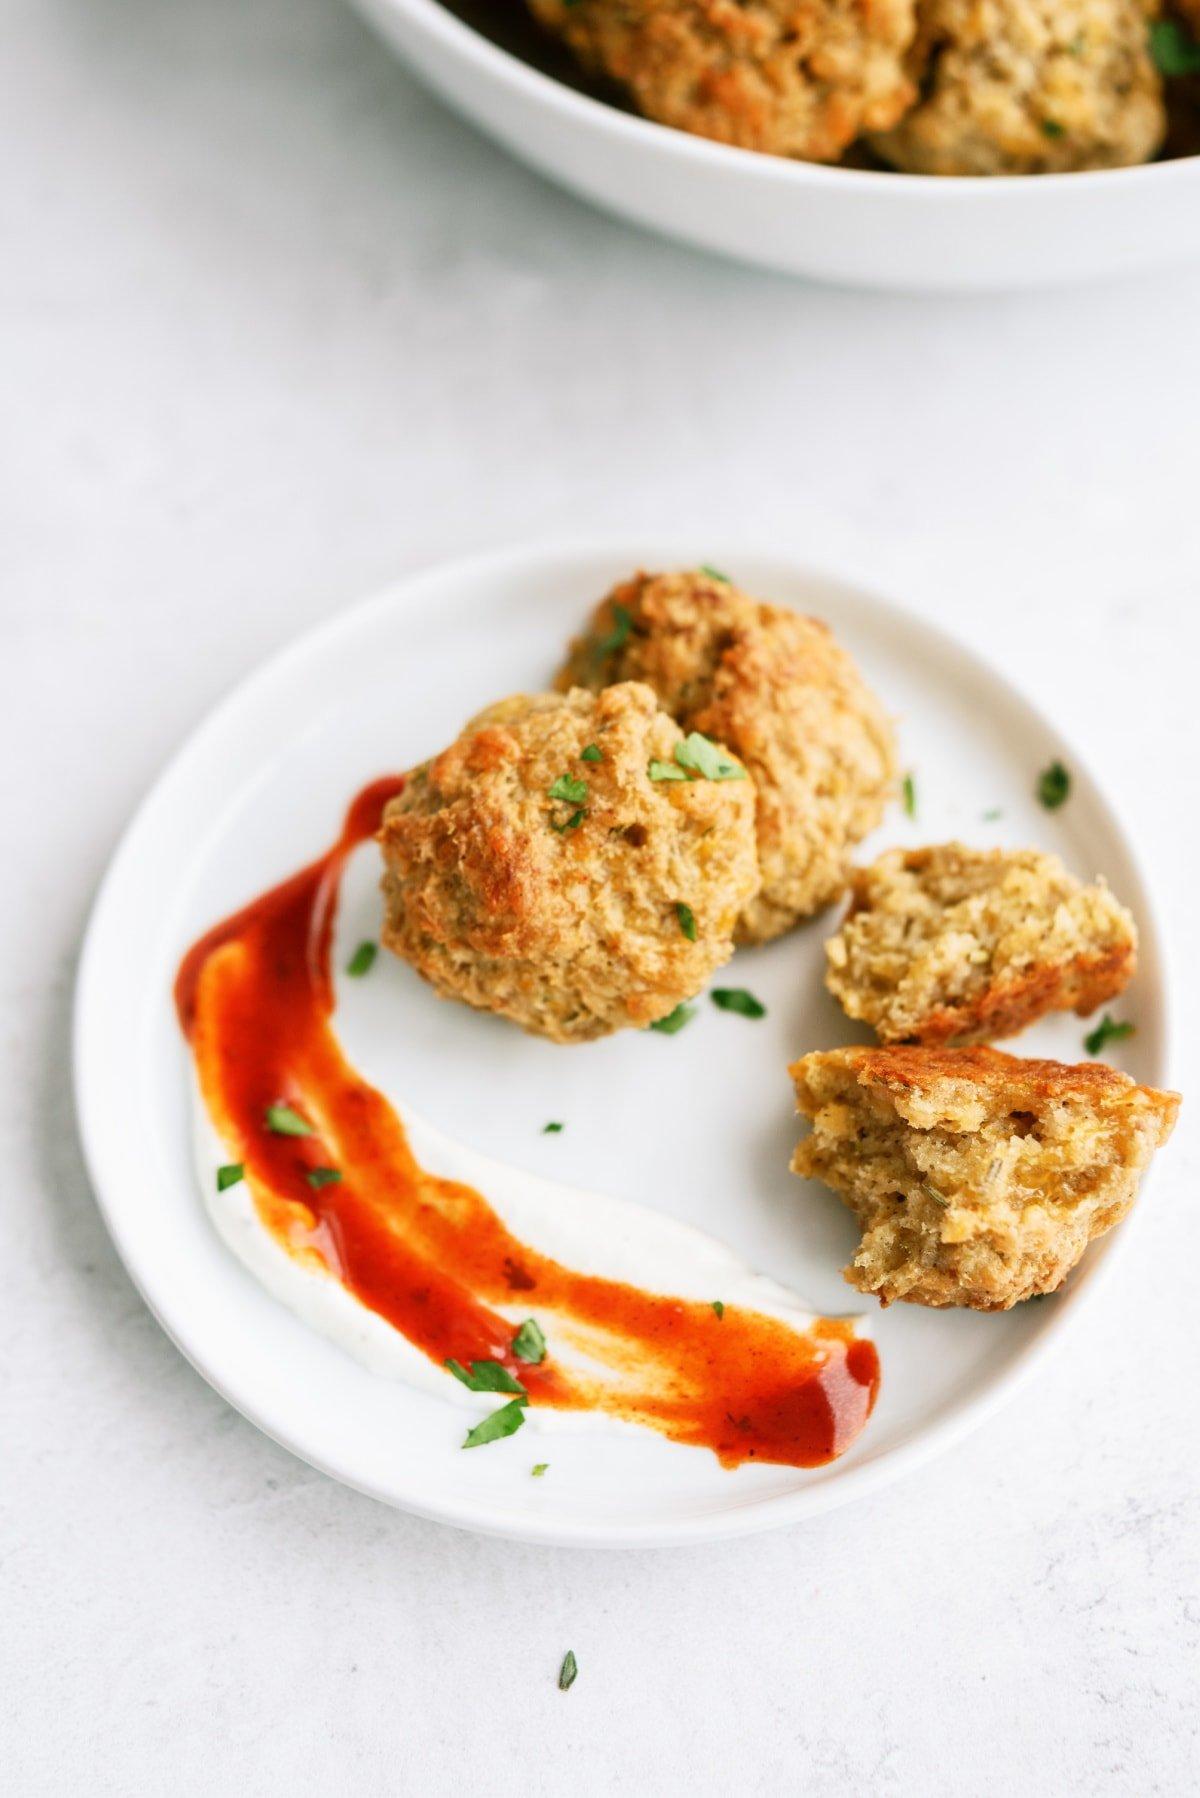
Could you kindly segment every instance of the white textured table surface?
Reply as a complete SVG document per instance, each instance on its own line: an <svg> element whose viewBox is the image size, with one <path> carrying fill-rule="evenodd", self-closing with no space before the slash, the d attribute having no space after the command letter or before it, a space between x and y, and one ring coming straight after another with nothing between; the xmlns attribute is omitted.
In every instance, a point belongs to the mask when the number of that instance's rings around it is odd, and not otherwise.
<svg viewBox="0 0 1200 1798"><path fill-rule="evenodd" d="M1181 1793L1195 1789L1198 1590L1195 1259L1200 1250L1195 1134L1186 1115L1114 1279L1035 1388L966 1446L881 1496L786 1533L710 1550L621 1555L513 1548L394 1515L300 1465L245 1424L183 1363L130 1288L99 1223L73 1135L67 1041L71 981L87 903L124 820L179 739L232 682L290 635L402 570L504 540L627 527L736 531L877 583L941 618L1027 684L1090 747L1118 805L1139 822L1173 942L1181 1042L1175 1081L1200 1095L1189 1039L1200 999L1195 944L1200 546L1197 535L1200 274L1087 294L935 304L810 290L668 248L587 211L510 163L426 98L335 0L6 0L0 121L4 843L0 1117L4 1250L0 1778L13 1793L548 1793ZM568 1645L582 1669L568 1696L553 1681Z"/></svg>

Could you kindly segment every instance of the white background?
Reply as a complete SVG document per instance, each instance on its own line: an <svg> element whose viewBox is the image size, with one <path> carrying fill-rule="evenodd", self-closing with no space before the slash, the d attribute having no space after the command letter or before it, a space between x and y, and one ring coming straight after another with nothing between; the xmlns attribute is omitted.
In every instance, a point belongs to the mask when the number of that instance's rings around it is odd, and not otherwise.
<svg viewBox="0 0 1200 1798"><path fill-rule="evenodd" d="M1194 1676L1200 1603L1195 1432L1197 1156L1187 1112L1116 1275L1034 1390L953 1455L878 1497L784 1534L711 1549L624 1555L514 1548L406 1519L331 1484L258 1436L185 1366L130 1288L99 1223L74 1139L67 1053L70 984L89 898L126 817L176 743L231 683L292 634L397 574L472 548L575 531L710 529L867 579L951 625L1029 688L1085 745L1145 845L1171 939L1179 1031L1176 1083L1193 1091L1200 646L1200 271L1088 293L936 303L809 289L658 243L590 212L512 164L424 96L336 0L0 0L0 400L4 831L0 1126L4 1231L0 1768L15 1793L1055 1793L1185 1793L1198 1781ZM553 1682L567 1646L581 1667L567 1696Z"/></svg>

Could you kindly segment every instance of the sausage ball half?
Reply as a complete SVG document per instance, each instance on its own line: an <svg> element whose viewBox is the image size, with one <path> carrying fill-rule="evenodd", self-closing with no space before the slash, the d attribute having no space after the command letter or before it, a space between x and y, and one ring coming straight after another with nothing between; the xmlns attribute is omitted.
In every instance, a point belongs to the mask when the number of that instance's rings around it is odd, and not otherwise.
<svg viewBox="0 0 1200 1798"><path fill-rule="evenodd" d="M914 0L529 0L536 18L566 42L586 68L623 84L642 113L659 122L740 147L811 160L835 160L861 132L890 128L917 96L904 60L916 30Z"/></svg>
<svg viewBox="0 0 1200 1798"><path fill-rule="evenodd" d="M556 685L601 688L611 681L644 680L685 730L696 730L726 745L748 767L757 791L757 844L763 884L737 921L739 943L767 941L840 896L849 882L849 850L879 822L896 775L890 722L848 656L822 622L751 599L722 577L701 570L653 576L640 574L615 589L597 608L585 633L573 642Z"/></svg>
<svg viewBox="0 0 1200 1798"><path fill-rule="evenodd" d="M442 995L509 1018L528 1031L565 1043L597 1038L626 1026L648 1026L691 997L732 953L734 921L758 888L752 783L739 763L722 751L703 757L718 777L690 773L674 758L682 733L645 685L626 682L597 693L577 691L512 697L481 713L445 751L409 774L404 791L387 806L379 838L385 863L383 943L415 968Z"/></svg>
<svg viewBox="0 0 1200 1798"><path fill-rule="evenodd" d="M893 130L873 136L874 147L897 169L919 174L992 176L1076 171L1138 164L1150 160L1162 144L1166 123L1161 81L1150 54L1149 24L1159 9L1158 0L922 0L920 30L910 63L922 97Z"/></svg>

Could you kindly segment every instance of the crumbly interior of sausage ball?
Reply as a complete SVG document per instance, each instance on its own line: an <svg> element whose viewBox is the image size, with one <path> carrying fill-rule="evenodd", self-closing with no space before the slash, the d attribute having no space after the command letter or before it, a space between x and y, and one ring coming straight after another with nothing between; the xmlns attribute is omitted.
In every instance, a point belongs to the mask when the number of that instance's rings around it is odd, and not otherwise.
<svg viewBox="0 0 1200 1798"><path fill-rule="evenodd" d="M1057 857L1033 851L982 851L953 843L912 850L894 849L854 875L850 913L827 947L827 985L849 1016L870 1023L882 1040L969 1043L1013 1034L1052 1010L1077 1009L1083 1016L1122 990L1136 969L1136 924L1101 879L1086 887L1069 874Z"/></svg>
<svg viewBox="0 0 1200 1798"><path fill-rule="evenodd" d="M1144 1170L1175 1124L1179 1096L1139 1086L1127 1075L1095 1062L1079 1066L1018 1058L990 1048L947 1049L890 1047L842 1049L807 1055L792 1067L798 1108L813 1126L795 1152L793 1171L825 1182L856 1214L863 1228L862 1243L843 1275L850 1284L883 1300L994 1311L1057 1288L1093 1239L1114 1226L1132 1205Z"/></svg>
<svg viewBox="0 0 1200 1798"><path fill-rule="evenodd" d="M599 604L584 634L573 642L557 685L601 688L612 681L644 680L685 730L697 730L726 744L749 768L758 793L757 834L762 891L742 910L737 940L748 943L769 940L840 896L848 882L850 849L879 822L896 777L890 721L848 656L822 622L754 599L710 572L695 570L661 575L640 574L617 587Z"/></svg>
<svg viewBox="0 0 1200 1798"><path fill-rule="evenodd" d="M585 67L623 85L644 115L675 127L745 148L819 161L835 160L861 132L888 129L903 113L917 91L904 61L915 34L914 0L677 0L529 0L535 16L568 44Z"/></svg>
<svg viewBox="0 0 1200 1798"><path fill-rule="evenodd" d="M753 784L731 756L723 761L736 778L651 779L651 764L671 765L682 734L645 685L623 683L598 694L580 691L513 697L483 712L441 755L411 772L402 794L388 806L379 838L384 859L385 945L415 967L442 995L509 1018L527 1030L560 1042L580 1041L659 1020L696 992L731 953L734 922L757 888Z"/></svg>
<svg viewBox="0 0 1200 1798"><path fill-rule="evenodd" d="M1161 80L1149 51L1149 24L1159 10L1159 0L922 0L917 40L909 61L922 95L895 127L872 138L877 151L898 170L922 174L983 176L1062 172L1123 166L1148 161L1161 146L1166 126Z"/></svg>

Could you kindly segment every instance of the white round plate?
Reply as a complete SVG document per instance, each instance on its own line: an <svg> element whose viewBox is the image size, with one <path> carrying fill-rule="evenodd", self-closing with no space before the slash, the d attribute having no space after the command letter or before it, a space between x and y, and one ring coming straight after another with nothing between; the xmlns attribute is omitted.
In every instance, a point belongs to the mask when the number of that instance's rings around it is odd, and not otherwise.
<svg viewBox="0 0 1200 1798"><path fill-rule="evenodd" d="M560 1543L671 1543L729 1536L793 1521L880 1485L975 1426L1035 1365L1119 1248L1119 1231L1094 1247L1064 1293L999 1317L895 1307L872 1318L884 1370L880 1401L861 1439L841 1460L815 1471L753 1465L726 1472L711 1455L638 1430L543 1431L536 1416L512 1439L463 1455L461 1408L371 1373L269 1296L218 1239L205 1211L190 1150L189 1061L172 1012L171 987L180 954L202 930L321 852L336 834L345 803L371 777L408 766L450 740L467 716L499 695L544 684L590 603L633 568L716 563L754 592L827 618L899 720L903 763L915 773L918 818L896 814L862 850L947 838L1054 848L1082 875L1103 871L1142 925L1142 968L1120 1011L1138 1024L1120 1059L1142 1081L1165 1082L1168 1024L1158 933L1134 852L1072 747L1007 682L934 628L836 580L715 542L634 542L511 551L424 574L346 612L284 652L240 687L191 738L142 806L112 862L90 922L76 994L75 1073L82 1136L100 1204L119 1251L150 1307L194 1366L247 1417L302 1458L365 1492L436 1519L509 1536ZM738 953L727 977L765 1000L769 1016L755 1023L707 1006L679 1036L634 1032L566 1050L439 999L390 956L338 1000L337 1027L351 1058L386 1065L390 1092L451 1137L521 1169L634 1200L697 1224L830 1313L856 1308L839 1274L857 1239L850 1216L830 1193L787 1172L796 1129L786 1064L798 1054L855 1036L820 982L830 915L765 948ZM362 876L348 882L339 928L348 942L378 933L375 880ZM1083 1024L1069 1016L1041 1024L1021 1039L1021 1050L1082 1060ZM1058 755L1074 777L1068 804L1048 813L1032 797L1037 772ZM540 1133L548 1117L565 1121L561 1135Z"/></svg>
<svg viewBox="0 0 1200 1798"><path fill-rule="evenodd" d="M819 165L735 148L651 122L577 90L568 79L556 79L474 30L439 0L353 0L424 81L456 110L542 174L621 217L690 244L776 270L854 286L912 291L986 291L1088 281L1194 259L1200 254L1200 156L1137 167L1031 177L940 178ZM474 6L471 14L496 35L513 31L511 8Z"/></svg>

